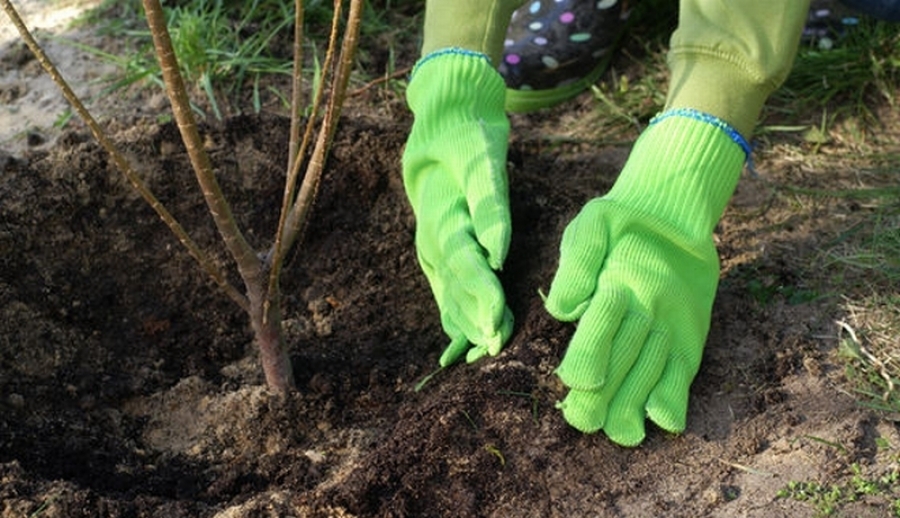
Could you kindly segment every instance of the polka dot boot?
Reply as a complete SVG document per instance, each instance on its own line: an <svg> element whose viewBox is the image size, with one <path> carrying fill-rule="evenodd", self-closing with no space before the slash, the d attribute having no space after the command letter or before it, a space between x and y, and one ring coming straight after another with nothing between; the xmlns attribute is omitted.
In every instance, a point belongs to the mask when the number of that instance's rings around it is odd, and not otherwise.
<svg viewBox="0 0 900 518"><path fill-rule="evenodd" d="M815 45L821 50L829 50L835 45L839 45L841 40L855 29L860 22L860 16L867 16L878 19L894 22L900 21L900 0L812 0L807 21L803 31L802 40L805 44Z"/></svg>
<svg viewBox="0 0 900 518"><path fill-rule="evenodd" d="M859 12L874 18L894 22L900 22L900 0L842 0L842 3Z"/></svg>
<svg viewBox="0 0 900 518"><path fill-rule="evenodd" d="M803 44L817 47L821 50L829 50L842 38L860 22L850 10L843 6L836 0L814 0L811 4L810 9L801 39Z"/></svg>
<svg viewBox="0 0 900 518"><path fill-rule="evenodd" d="M606 68L617 43L624 32L630 11L627 0L533 0L514 12L508 29L501 61L498 68L508 87L506 105L511 112L527 112L554 105L583 91L596 81Z"/></svg>

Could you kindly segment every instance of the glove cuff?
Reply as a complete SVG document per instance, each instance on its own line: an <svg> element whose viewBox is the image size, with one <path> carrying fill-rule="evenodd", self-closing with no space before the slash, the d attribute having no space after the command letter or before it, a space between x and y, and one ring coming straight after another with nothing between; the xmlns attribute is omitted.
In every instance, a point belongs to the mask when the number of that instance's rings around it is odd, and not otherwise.
<svg viewBox="0 0 900 518"><path fill-rule="evenodd" d="M491 65L487 55L460 48L450 47L433 52L421 58L414 68L407 92L407 102L416 119L416 136L427 141L439 138L442 130L478 121L490 123L505 123L506 115L504 110L505 96L505 84L501 76Z"/></svg>
<svg viewBox="0 0 900 518"><path fill-rule="evenodd" d="M677 110L664 113L655 118L637 141L618 179L606 198L659 218L693 238L706 238L711 234L735 188L745 160L748 156L749 146L739 133L723 121L712 116L691 110Z"/></svg>

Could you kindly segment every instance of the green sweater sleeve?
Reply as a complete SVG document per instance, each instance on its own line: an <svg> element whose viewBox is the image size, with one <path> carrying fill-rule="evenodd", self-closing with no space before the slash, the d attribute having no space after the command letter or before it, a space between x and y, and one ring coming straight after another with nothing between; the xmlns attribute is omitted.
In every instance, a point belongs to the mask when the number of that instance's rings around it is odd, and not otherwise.
<svg viewBox="0 0 900 518"><path fill-rule="evenodd" d="M751 134L762 106L768 96L783 82L790 70L811 0L680 0L679 27L672 36L669 57L669 66L672 73L666 108L690 108L711 114L728 122L747 138ZM524 4L525 0L426 0L422 56L445 47L458 47L486 54L495 66L499 61L506 30L513 11Z"/></svg>
<svg viewBox="0 0 900 518"><path fill-rule="evenodd" d="M668 59L671 75L666 109L691 108L722 118L746 137L750 136L766 98L781 85L790 71L810 4L809 0L680 0L679 26L672 37Z"/></svg>
<svg viewBox="0 0 900 518"><path fill-rule="evenodd" d="M422 56L442 48L457 47L487 54L494 66L498 65L503 47L503 40L513 12L525 2L525 0L427 0L426 4Z"/></svg>

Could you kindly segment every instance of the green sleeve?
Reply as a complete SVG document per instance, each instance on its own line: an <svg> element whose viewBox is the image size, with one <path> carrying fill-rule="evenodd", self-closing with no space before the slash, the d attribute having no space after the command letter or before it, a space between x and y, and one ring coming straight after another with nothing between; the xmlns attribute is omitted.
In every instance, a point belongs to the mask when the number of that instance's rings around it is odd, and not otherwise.
<svg viewBox="0 0 900 518"><path fill-rule="evenodd" d="M672 36L668 59L671 75L666 109L691 108L717 116L734 126L745 138L750 136L766 98L784 81L790 70L809 9L810 0L680 0L679 27Z"/></svg>
<svg viewBox="0 0 900 518"><path fill-rule="evenodd" d="M492 65L496 66L499 62L503 47L503 42L512 13L523 4L525 0L426 0L426 6L422 55L447 47L457 47L483 53L490 57Z"/></svg>

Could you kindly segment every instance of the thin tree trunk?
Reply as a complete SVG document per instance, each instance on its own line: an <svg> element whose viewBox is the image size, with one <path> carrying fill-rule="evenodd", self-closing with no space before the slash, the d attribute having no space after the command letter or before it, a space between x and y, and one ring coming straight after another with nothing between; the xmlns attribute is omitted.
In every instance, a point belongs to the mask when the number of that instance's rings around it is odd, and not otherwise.
<svg viewBox="0 0 900 518"><path fill-rule="evenodd" d="M228 250L236 262L239 273L246 287L251 324L260 353L261 362L269 388L275 393L284 394L295 388L292 368L281 328L280 300L278 283L273 283L272 287L277 293L267 293L268 273L266 265L249 244L241 232L214 174L210 160L205 150L191 110L188 97L168 32L164 13L158 0L142 0L174 116L211 215Z"/></svg>
<svg viewBox="0 0 900 518"><path fill-rule="evenodd" d="M149 190L99 127L31 36L9 0L0 0L0 4L9 15L31 50L88 125L95 136L135 187L173 231L189 251L234 301L249 314L267 383L272 391L283 394L295 388L293 373L282 332L281 300L279 275L284 257L302 231L309 211L314 201L345 97L357 41L363 0L350 0L350 11L337 65L311 159L295 199L294 195L301 165L307 147L312 141L313 127L318 117L337 51L342 0L334 0L334 19L322 79L313 102L313 109L302 139L299 130L303 11L302 0L296 0L295 63L288 173L281 216L275 242L266 256L259 255L245 239L220 188L199 134L167 28L164 14L158 0L143 0L143 5L175 119L210 213L227 249L234 259L246 289L246 296L239 293L227 280L224 274L193 241Z"/></svg>

